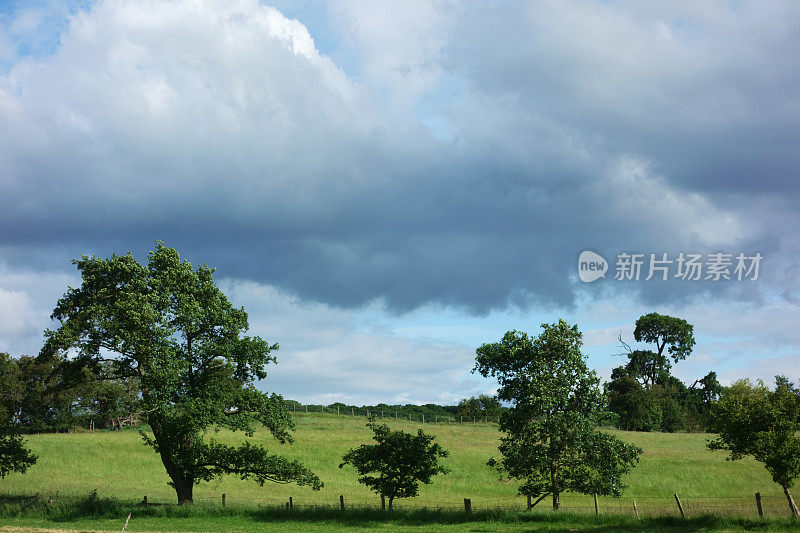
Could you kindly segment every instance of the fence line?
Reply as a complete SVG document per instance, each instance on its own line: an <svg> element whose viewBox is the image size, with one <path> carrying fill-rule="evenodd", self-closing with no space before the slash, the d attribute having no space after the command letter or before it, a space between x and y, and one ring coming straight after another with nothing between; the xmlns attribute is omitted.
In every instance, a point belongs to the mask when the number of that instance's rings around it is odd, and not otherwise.
<svg viewBox="0 0 800 533"><path fill-rule="evenodd" d="M424 424L453 424L476 423L497 423L498 419L494 417L483 416L471 417L460 416L455 414L437 414L408 412L402 409L386 409L358 408L345 406L345 410L340 406L332 407L316 404L303 404L289 399L286 404L293 413L308 413L327 414L345 417L361 417L366 418L370 416L380 419L416 422Z"/></svg>
<svg viewBox="0 0 800 533"><path fill-rule="evenodd" d="M678 498L666 496L642 496L615 498L598 496L596 500L588 499L584 502L561 502L560 511L583 514L621 514L642 517L670 516L688 518L710 515L758 518L779 518L792 516L788 503L783 496L764 496L758 492L748 496L723 497L703 496L682 496ZM281 497L254 497L225 493L214 495L199 495L194 498L194 505L215 506L242 506L290 510L300 512L304 509L381 509L379 495L346 497L342 494L329 498L295 496ZM394 510L427 510L472 512L491 511L526 511L527 504L525 496L512 496L500 498L477 498L467 494L463 499L421 499L413 498L394 500ZM145 496L139 499L115 499L119 501L146 506L176 505L173 500L156 501ZM533 511L550 511L549 501L546 497ZM32 499L40 498L37 493Z"/></svg>

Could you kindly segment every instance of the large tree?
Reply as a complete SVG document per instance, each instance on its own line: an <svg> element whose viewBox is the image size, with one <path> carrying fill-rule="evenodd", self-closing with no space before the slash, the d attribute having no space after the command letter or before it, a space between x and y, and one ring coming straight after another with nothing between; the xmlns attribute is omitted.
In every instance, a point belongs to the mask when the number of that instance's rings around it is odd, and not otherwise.
<svg viewBox="0 0 800 533"><path fill-rule="evenodd" d="M73 350L76 356L63 366L64 383L79 382L88 374L99 379L136 379L141 393L141 414L153 434L142 433L144 440L158 452L181 504L192 501L193 485L229 473L261 483L268 481L309 485L318 490L322 485L318 477L298 462L268 453L266 448L246 442L238 446L223 444L206 434L223 426L253 436L255 422L265 426L280 443L292 442L293 421L280 396L255 389L254 382L266 378L266 366L277 361L272 352L279 347L258 337L243 336L248 329L247 313L241 308L235 308L217 286L213 278L214 269L183 262L176 251L159 242L145 265L129 254L106 259L84 256L74 262L83 277L80 288L70 288L56 306L51 318L60 322L59 329L46 331L46 341L41 357Z"/></svg>
<svg viewBox="0 0 800 533"><path fill-rule="evenodd" d="M726 390L712 410L715 428L719 436L708 444L709 450L723 450L729 452L729 459L734 461L750 455L763 464L777 484L782 487L794 517L800 516L790 490L800 475L800 392L784 378L778 377L775 389L771 390L761 381L754 385L748 380L737 381Z"/></svg>
<svg viewBox="0 0 800 533"><path fill-rule="evenodd" d="M504 432L499 449L503 459L489 462L522 482L519 493L542 499L551 494L554 510L559 508L560 494L565 491L619 496L624 486L621 477L635 465L642 450L596 429L597 421L603 410L603 399L596 374L588 368L581 350L582 336L576 325L571 326L562 319L553 324L542 324L543 332L537 338L530 338L523 332L509 331L499 343L483 344L477 351L475 370L486 377L492 376L499 380L498 398L512 406L500 416L500 430Z"/></svg>
<svg viewBox="0 0 800 533"><path fill-rule="evenodd" d="M420 483L429 484L434 475L447 473L448 469L439 463L439 458L447 457L448 453L438 443L433 443L434 437L426 434L420 429L416 435L397 430L393 431L385 424L378 425L372 417L367 424L374 433L375 444L365 444L350 450L343 456L340 468L348 464L354 466L360 476L359 481L388 500L388 506L391 511L395 498L415 497L418 493Z"/></svg>

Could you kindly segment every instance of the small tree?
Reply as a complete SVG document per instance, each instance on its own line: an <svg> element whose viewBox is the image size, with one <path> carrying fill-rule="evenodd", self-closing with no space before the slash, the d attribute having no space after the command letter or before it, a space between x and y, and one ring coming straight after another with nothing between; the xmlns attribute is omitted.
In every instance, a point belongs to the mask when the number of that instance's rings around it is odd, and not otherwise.
<svg viewBox="0 0 800 533"><path fill-rule="evenodd" d="M499 381L498 398L512 405L500 418L500 430L504 432L499 449L503 457L500 461L492 460L488 463L505 471L511 477L521 480L520 493L538 498L536 503L551 494L554 509L558 509L560 492L567 491L619 496L624 486L620 479L638 460L641 449L595 429L597 420L603 409L603 399L596 374L588 368L580 351L582 336L577 327L560 320L552 325L543 324L544 333L532 340L524 333L509 331L499 343L485 344L477 350L475 370L486 376L496 377Z"/></svg>
<svg viewBox="0 0 800 533"><path fill-rule="evenodd" d="M426 434L420 429L415 435L401 431L391 431L387 424L378 425L372 416L367 425L373 431L376 444L365 444L350 450L342 457L341 469L347 464L354 466L360 476L359 481L381 496L388 499L388 508L392 510L394 498L417 497L420 482L429 484L433 476L440 473L445 474L450 471L439 463L439 458L447 457L448 453L438 443L433 443L434 437Z"/></svg>
<svg viewBox="0 0 800 533"><path fill-rule="evenodd" d="M760 380L756 386L748 380L740 380L731 385L712 409L715 427L719 437L708 444L709 450L724 450L729 452L728 459L734 461L750 455L763 464L775 482L781 486L795 517L800 516L790 490L800 473L800 392L784 379L776 378L777 387L772 391Z"/></svg>
<svg viewBox="0 0 800 533"><path fill-rule="evenodd" d="M141 395L142 418L151 428L152 436L142 433L145 443L155 448L175 488L179 504L193 501L193 485L228 473L259 482L297 483L319 489L323 486L318 477L298 462L269 453L265 447L248 442L236 447L205 438L208 432L224 427L252 436L255 422L263 425L280 443L291 442L293 423L281 396L260 391L253 384L266 377L266 366L277 361L272 352L279 347L258 337L242 336L248 329L247 312L233 306L212 279L214 270L204 265L195 269L174 250L158 242L146 265L140 264L131 254L104 259L85 256L74 262L82 274L82 286L70 289L57 304L51 318L60 322L59 329L46 332L46 342L40 358L75 349L77 357L61 366L65 384L81 382L88 376L101 379L136 379Z"/></svg>

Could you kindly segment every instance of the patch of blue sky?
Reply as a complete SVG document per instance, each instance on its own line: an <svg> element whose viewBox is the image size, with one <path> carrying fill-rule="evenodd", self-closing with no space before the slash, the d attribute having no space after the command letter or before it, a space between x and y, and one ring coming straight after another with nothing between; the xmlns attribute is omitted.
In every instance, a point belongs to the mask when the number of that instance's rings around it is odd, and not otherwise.
<svg viewBox="0 0 800 533"><path fill-rule="evenodd" d="M68 26L70 16L81 10L89 10L93 3L85 0L62 0L28 1L10 0L0 2L0 32L6 45L11 48L10 52L0 57L0 71L7 72L19 61L29 58L42 60L52 55L57 51L61 41L61 36Z"/></svg>
<svg viewBox="0 0 800 533"><path fill-rule="evenodd" d="M307 28L317 50L323 55L328 57L349 77L357 80L362 71L359 63L353 55L349 53L343 44L343 37L331 21L329 14L327 3L320 0L273 0L269 1L261 1L260 4L274 7L286 17L297 20Z"/></svg>

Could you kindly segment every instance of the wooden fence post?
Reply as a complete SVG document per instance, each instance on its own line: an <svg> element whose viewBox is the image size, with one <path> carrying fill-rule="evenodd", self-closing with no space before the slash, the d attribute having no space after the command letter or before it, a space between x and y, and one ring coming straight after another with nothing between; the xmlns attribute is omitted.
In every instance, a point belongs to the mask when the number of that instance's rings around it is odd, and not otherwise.
<svg viewBox="0 0 800 533"><path fill-rule="evenodd" d="M471 505L471 500L468 498L464 498L464 502L465 512L467 513L471 513L472 510Z"/></svg>
<svg viewBox="0 0 800 533"><path fill-rule="evenodd" d="M343 495L340 495L340 507L341 511L343 511L345 510L344 497Z"/></svg>
<svg viewBox="0 0 800 533"><path fill-rule="evenodd" d="M596 493L594 495L593 493L594 499L595 510L596 516L599 515L599 512L598 497Z"/></svg>
<svg viewBox="0 0 800 533"><path fill-rule="evenodd" d="M222 505L223 507L226 506L226 495L224 492L222 495Z"/></svg>
<svg viewBox="0 0 800 533"><path fill-rule="evenodd" d="M293 499L290 495L289 500L289 510L292 510L293 508Z"/></svg>
<svg viewBox="0 0 800 533"><path fill-rule="evenodd" d="M635 499L634 501L633 499L633 506L635 514L637 518L638 520L639 518L639 514Z"/></svg>
<svg viewBox="0 0 800 533"><path fill-rule="evenodd" d="M340 414L340 408L337 404L337 416L341 415Z"/></svg>
<svg viewBox="0 0 800 533"><path fill-rule="evenodd" d="M288 511L289 511L289 502L287 502L289 501L285 502L285 510Z"/></svg>
<svg viewBox="0 0 800 533"><path fill-rule="evenodd" d="M756 492L755 495L758 512L760 518L763 518L763 510L760 492Z"/></svg>
<svg viewBox="0 0 800 533"><path fill-rule="evenodd" d="M685 514L680 500L677 494L678 493L674 493L674 496L678 506L679 510L681 514L682 518L685 518Z"/></svg>
<svg viewBox="0 0 800 533"><path fill-rule="evenodd" d="M424 425L425 421L425 417L423 412L422 417L422 422Z"/></svg>
<svg viewBox="0 0 800 533"><path fill-rule="evenodd" d="M147 506L148 504L148 500L146 494L143 499L142 504L143 506Z"/></svg>

